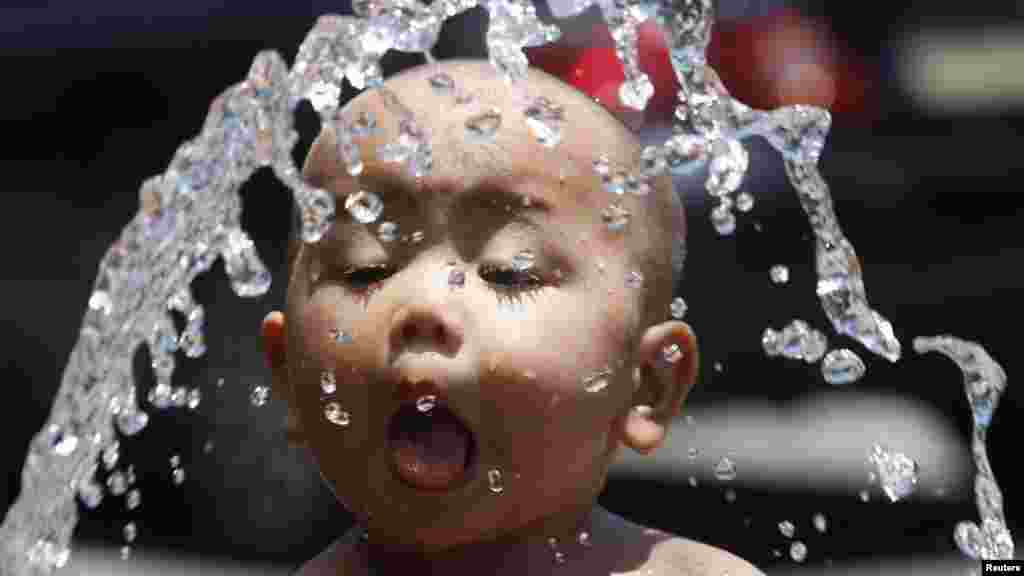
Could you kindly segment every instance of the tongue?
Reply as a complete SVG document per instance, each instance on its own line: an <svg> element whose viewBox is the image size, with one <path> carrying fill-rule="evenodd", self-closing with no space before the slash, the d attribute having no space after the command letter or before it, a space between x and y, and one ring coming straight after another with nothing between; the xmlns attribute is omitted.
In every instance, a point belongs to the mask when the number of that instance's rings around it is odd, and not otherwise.
<svg viewBox="0 0 1024 576"><path fill-rule="evenodd" d="M421 489L432 490L442 490L449 487L465 473L471 448L471 434L455 417L449 410L442 406L437 406L425 414L412 407L400 410L394 417L391 424L390 445L392 456L398 475L407 483Z"/></svg>

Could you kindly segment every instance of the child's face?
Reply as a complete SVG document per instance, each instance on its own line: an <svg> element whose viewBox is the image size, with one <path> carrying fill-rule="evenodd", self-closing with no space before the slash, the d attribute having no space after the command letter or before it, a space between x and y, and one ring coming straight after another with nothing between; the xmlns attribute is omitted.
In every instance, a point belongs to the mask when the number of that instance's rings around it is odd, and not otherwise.
<svg viewBox="0 0 1024 576"><path fill-rule="evenodd" d="M417 184L402 164L377 161L376 145L395 140L397 118L383 106L380 94L363 94L346 107L346 119L368 110L376 116L381 134L359 141L365 167L358 181L347 173L328 137L319 139L307 160L306 177L336 195L340 218L318 246L300 246L293 263L287 299L287 348L285 396L299 415L307 444L339 500L363 522L369 517L373 537L438 548L509 530L560 512L590 508L602 488L607 467L621 441L645 451L660 442L658 423L631 416L632 406L662 402L677 410L696 373L695 344L686 326L677 322L663 323L672 293L666 240L646 227L645 197L623 203L635 213L628 233L608 231L600 215L614 197L602 189L591 164L603 152L618 166L632 166L640 152L613 121L563 94L551 96L565 105L567 120L561 145L552 152L535 142L499 80L462 78L449 68L456 82L495 99L506 111L491 165L460 161L460 154L475 154L475 144L456 150L462 123L480 107L454 107L454 96L432 94L423 74L392 79L388 85L433 135L434 169ZM447 466L422 468L404 481L394 471L397 453L389 442L389 427L401 404L434 393L472 432L468 468L460 450ZM385 210L374 224L360 224L343 212L344 199L360 187L381 196ZM654 367L663 345L678 343L685 358L676 365ZM331 400L351 415L343 428L324 419L324 409ZM398 239L388 244L377 239L377 227L386 220L398 225ZM336 374L337 390L329 400L319 384L324 370ZM627 287L626 276L633 270L644 275L643 288ZM514 265L532 253L532 266L519 273ZM491 470L500 471L501 492L491 488ZM348 344L333 341L336 329L352 337ZM401 237L422 231L420 242L402 242ZM376 264L384 267L346 274ZM449 281L461 271L463 283Z"/></svg>

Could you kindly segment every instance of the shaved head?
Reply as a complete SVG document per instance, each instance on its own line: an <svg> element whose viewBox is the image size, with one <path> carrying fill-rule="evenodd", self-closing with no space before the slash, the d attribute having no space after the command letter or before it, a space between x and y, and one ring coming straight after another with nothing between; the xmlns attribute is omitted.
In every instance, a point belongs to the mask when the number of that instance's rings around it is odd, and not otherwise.
<svg viewBox="0 0 1024 576"><path fill-rule="evenodd" d="M361 92L344 106L339 115L347 123L368 111L378 120L379 133L359 140L363 162L374 162L377 146L397 140L399 119L410 118L427 134L434 166L425 178L473 181L497 174L509 174L527 164L529 168L556 178L592 179L586 185L564 186L565 193L584 210L583 198L600 182L593 172L593 160L606 156L613 171L636 172L642 148L636 136L622 121L584 93L539 69L529 68L526 79L510 87L487 60L448 60L407 69L387 79L380 89ZM632 215L626 243L638 268L642 268L652 305L657 306L653 320L661 320L680 280L685 252L686 215L669 176L663 175L653 180L649 196L621 198L605 193L606 204L621 199ZM302 171L305 179L312 185L328 190L339 175L348 176L340 154L334 125L325 125L311 148ZM538 97L544 97L564 109L560 143L552 149L541 146L524 121L521 109ZM466 119L492 110L500 112L502 122L494 137L480 143L466 138ZM454 94L439 94L431 85L428 78L443 72L455 80ZM294 229L289 259L291 264L298 242ZM600 208L594 210L594 221L600 225ZM456 94L464 104L455 106Z"/></svg>

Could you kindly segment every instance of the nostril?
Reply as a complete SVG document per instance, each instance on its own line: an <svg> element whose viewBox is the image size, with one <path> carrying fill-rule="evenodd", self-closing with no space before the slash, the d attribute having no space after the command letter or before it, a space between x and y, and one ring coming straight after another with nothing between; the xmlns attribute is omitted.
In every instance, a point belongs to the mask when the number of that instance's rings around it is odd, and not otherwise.
<svg viewBox="0 0 1024 576"><path fill-rule="evenodd" d="M447 344L447 338L445 329L442 325L438 324L435 328L435 333L436 341L443 344Z"/></svg>
<svg viewBox="0 0 1024 576"><path fill-rule="evenodd" d="M416 326L412 323L408 323L403 327L402 334L404 341L409 342L413 340L416 336Z"/></svg>

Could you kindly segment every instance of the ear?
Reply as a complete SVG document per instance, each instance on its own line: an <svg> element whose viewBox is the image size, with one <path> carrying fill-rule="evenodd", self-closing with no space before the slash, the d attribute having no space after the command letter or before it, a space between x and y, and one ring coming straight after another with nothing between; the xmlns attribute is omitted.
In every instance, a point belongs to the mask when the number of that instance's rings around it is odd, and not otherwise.
<svg viewBox="0 0 1024 576"><path fill-rule="evenodd" d="M696 338L688 324L672 320L653 326L646 330L638 346L639 378L636 385L629 412L621 422L620 436L625 444L642 454L650 454L665 442L672 419L680 414L683 403L696 380L699 368L699 356Z"/></svg>
<svg viewBox="0 0 1024 576"><path fill-rule="evenodd" d="M295 446L301 446L305 445L304 435L293 392L288 379L287 360L287 329L285 315L279 311L272 311L263 320L261 330L265 360L265 364L271 372L272 378L272 384L271 391L275 398L284 402L287 408L287 418L285 426L286 437L289 443Z"/></svg>

